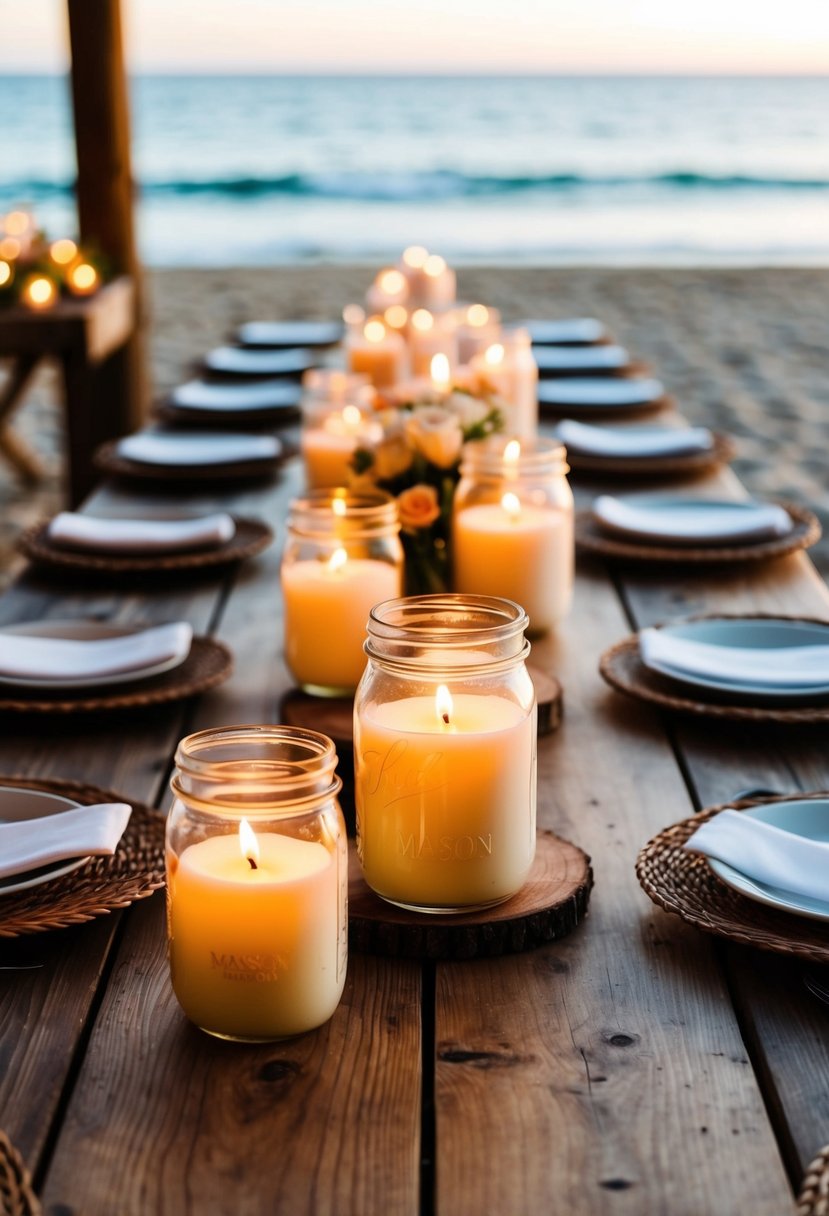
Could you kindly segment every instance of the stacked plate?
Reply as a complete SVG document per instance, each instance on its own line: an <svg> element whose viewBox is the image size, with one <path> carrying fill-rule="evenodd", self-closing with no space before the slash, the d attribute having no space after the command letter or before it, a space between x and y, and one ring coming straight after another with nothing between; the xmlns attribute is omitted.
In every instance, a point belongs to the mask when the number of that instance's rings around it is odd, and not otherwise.
<svg viewBox="0 0 829 1216"><path fill-rule="evenodd" d="M592 374L541 380L538 387L538 398L540 413L577 418L594 416L617 417L643 412L660 410L669 402L664 385L659 380L649 377L615 377Z"/></svg>
<svg viewBox="0 0 829 1216"><path fill-rule="evenodd" d="M249 475L262 476L274 471L284 455L284 444L274 435L227 432L187 431L148 429L105 444L96 452L95 463L103 472L125 477L173 482L180 480L231 479Z"/></svg>
<svg viewBox="0 0 829 1216"><path fill-rule="evenodd" d="M635 367L627 350L621 346L609 343L587 347L539 346L532 348L540 378L573 377L613 377L629 374Z"/></svg>
<svg viewBox="0 0 829 1216"><path fill-rule="evenodd" d="M608 341L608 331L602 322L594 318L577 317L551 320L526 320L518 324L529 333L533 346L552 346L575 347L589 346Z"/></svg>
<svg viewBox="0 0 829 1216"><path fill-rule="evenodd" d="M654 424L616 426L591 424L568 418L559 422L555 429L558 437L567 449L568 463L573 470L626 475L656 475L693 473L730 460L734 450L729 440L703 427L673 427Z"/></svg>
<svg viewBox="0 0 829 1216"><path fill-rule="evenodd" d="M294 320L292 321L250 322L240 326L236 333L237 342L243 347L262 349L278 349L299 348L319 350L335 345L341 340L344 330L343 322L327 322Z"/></svg>
<svg viewBox="0 0 829 1216"><path fill-rule="evenodd" d="M225 425L250 426L278 425L293 422L298 418L302 391L298 382L282 378L233 383L194 379L175 388L161 405L159 412L162 418L177 424L207 426Z"/></svg>
<svg viewBox="0 0 829 1216"><path fill-rule="evenodd" d="M211 374L224 377L261 378L286 377L298 379L308 370L316 366L319 359L308 349L265 349L224 345L211 350L204 358L204 366Z"/></svg>

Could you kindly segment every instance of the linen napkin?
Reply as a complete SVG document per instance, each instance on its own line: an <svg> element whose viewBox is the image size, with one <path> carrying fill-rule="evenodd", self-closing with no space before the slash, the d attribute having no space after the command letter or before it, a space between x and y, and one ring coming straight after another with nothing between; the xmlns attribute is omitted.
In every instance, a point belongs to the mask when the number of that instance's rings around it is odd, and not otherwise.
<svg viewBox="0 0 829 1216"><path fill-rule="evenodd" d="M646 458L692 454L711 450L714 441L711 431L702 427L673 428L663 427L637 427L621 428L590 425L573 420L563 420L556 429L556 433L569 451L586 455L623 458Z"/></svg>
<svg viewBox="0 0 829 1216"><path fill-rule="evenodd" d="M701 825L685 844L684 848L724 862L748 877L762 883L813 899L829 902L829 843L801 836L731 809L726 809Z"/></svg>
<svg viewBox="0 0 829 1216"><path fill-rule="evenodd" d="M127 826L132 810L128 804L113 803L79 807L49 816L21 821L0 823L0 879L63 860L91 855L112 855Z"/></svg>
<svg viewBox="0 0 829 1216"><path fill-rule="evenodd" d="M84 640L0 632L0 676L7 679L56 680L92 679L122 673L139 673L143 669L177 658L182 662L188 656L192 640L192 628L188 622L176 622L120 636Z"/></svg>
<svg viewBox="0 0 829 1216"><path fill-rule="evenodd" d="M668 541L678 544L724 544L737 541L752 542L786 535L793 527L792 519L781 506L766 503L720 502L701 499L674 499L668 502L661 496L654 496L651 503L602 494L595 501L592 509L595 520L608 529L633 535L644 541Z"/></svg>
<svg viewBox="0 0 829 1216"><path fill-rule="evenodd" d="M214 432L196 434L144 431L127 436L117 443L118 454L125 458L152 465L177 466L219 465L247 461L270 460L279 456L283 448L278 437L267 435L248 435Z"/></svg>
<svg viewBox="0 0 829 1216"><path fill-rule="evenodd" d="M760 689L777 687L807 690L829 684L829 645L795 645L776 648L739 647L713 644L677 636L666 630L650 627L639 633L640 656L647 667L683 676L716 678L720 683L753 684Z"/></svg>
<svg viewBox="0 0 829 1216"><path fill-rule="evenodd" d="M170 396L171 402L178 407L218 411L265 409L281 406L296 406L300 402L301 390L298 385L280 378L239 385L218 384L196 379L187 382L174 389Z"/></svg>
<svg viewBox="0 0 829 1216"><path fill-rule="evenodd" d="M98 518L73 512L61 512L51 521L47 533L54 543L76 549L119 553L180 551L218 546L231 540L235 533L234 519L226 513L216 513L198 518L174 520Z"/></svg>

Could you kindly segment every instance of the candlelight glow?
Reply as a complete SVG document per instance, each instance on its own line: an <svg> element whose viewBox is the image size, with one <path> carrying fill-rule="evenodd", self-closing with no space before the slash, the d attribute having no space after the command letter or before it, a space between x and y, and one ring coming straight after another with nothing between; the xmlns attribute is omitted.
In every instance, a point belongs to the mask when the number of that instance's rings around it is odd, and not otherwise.
<svg viewBox="0 0 829 1216"><path fill-rule="evenodd" d="M441 352L433 356L430 366L430 372L432 381L434 387L443 389L448 388L451 376L450 364L447 356Z"/></svg>
<svg viewBox="0 0 829 1216"><path fill-rule="evenodd" d="M485 306L481 304L473 304L467 309L466 319L468 324L475 327L481 327L487 324L489 317L489 309Z"/></svg>
<svg viewBox="0 0 829 1216"><path fill-rule="evenodd" d="M408 320L408 310L402 305L391 305L384 313L384 320L389 327L398 330L405 328Z"/></svg>
<svg viewBox="0 0 829 1216"><path fill-rule="evenodd" d="M498 343L491 346L485 351L485 361L492 366L497 366L503 362L505 350L502 344Z"/></svg>
<svg viewBox="0 0 829 1216"><path fill-rule="evenodd" d="M385 293L389 295L396 295L406 290L407 286L407 282L404 276L399 270L393 268L389 268L380 272L377 277L376 282L380 289Z"/></svg>
<svg viewBox="0 0 829 1216"><path fill-rule="evenodd" d="M50 254L52 261L59 265L67 265L73 261L78 253L78 248L75 242L67 238L54 241L50 248Z"/></svg>
<svg viewBox="0 0 829 1216"><path fill-rule="evenodd" d="M239 844L242 855L249 863L252 870L258 869L260 851L257 839L246 818L242 818L239 827Z"/></svg>
<svg viewBox="0 0 829 1216"><path fill-rule="evenodd" d="M513 492L506 492L501 499L501 505L504 510L512 521L516 521L520 517L521 511L521 506L519 498Z"/></svg>
<svg viewBox="0 0 829 1216"><path fill-rule="evenodd" d="M430 255L426 260L423 266L424 273L431 277L439 277L446 269L447 264L444 258L438 255Z"/></svg>
<svg viewBox="0 0 829 1216"><path fill-rule="evenodd" d="M87 263L80 263L70 270L68 277L69 284L72 291L78 294L88 294L95 290L98 284L98 274L94 267Z"/></svg>
<svg viewBox="0 0 829 1216"><path fill-rule="evenodd" d="M338 517L341 518L345 517L346 511L346 505L344 497L341 493L338 493L332 500L331 506L333 514ZM354 407L346 407L350 409Z"/></svg>
<svg viewBox="0 0 829 1216"><path fill-rule="evenodd" d="M364 335L367 340L373 342L382 342L386 336L386 328L382 320L377 318L373 318L365 324L364 331Z"/></svg>
<svg viewBox="0 0 829 1216"><path fill-rule="evenodd" d="M506 444L503 455L504 461L513 464L519 460L521 452L521 446L518 440L513 439Z"/></svg>
<svg viewBox="0 0 829 1216"><path fill-rule="evenodd" d="M329 572L333 574L342 569L345 565L347 561L347 553L345 549L341 547L334 551L327 563L327 568Z"/></svg>
<svg viewBox="0 0 829 1216"><path fill-rule="evenodd" d="M30 307L34 309L46 309L54 303L56 296L56 289L54 283L49 279L43 276L35 276L27 281L23 289L23 300Z"/></svg>
<svg viewBox="0 0 829 1216"><path fill-rule="evenodd" d="M362 324L365 319L365 313L362 307L353 303L345 306L343 310L343 321L348 326L356 326Z"/></svg>
<svg viewBox="0 0 829 1216"><path fill-rule="evenodd" d="M440 684L436 690L435 703L436 714L440 722L445 726L450 726L453 710L453 701L450 693L446 685Z"/></svg>
<svg viewBox="0 0 829 1216"><path fill-rule="evenodd" d="M16 260L19 256L21 252L21 244L16 238L7 236L0 240L0 257L7 260L12 261Z"/></svg>
<svg viewBox="0 0 829 1216"><path fill-rule="evenodd" d="M5 217L4 224L5 230L9 235L18 236L25 234L29 229L31 225L31 218L27 212L18 210L8 213Z"/></svg>
<svg viewBox="0 0 829 1216"><path fill-rule="evenodd" d="M404 251L403 256L403 261L408 268L415 269L420 269L424 267L429 255L427 249L421 246L411 246Z"/></svg>
<svg viewBox="0 0 829 1216"><path fill-rule="evenodd" d="M343 420L347 428L352 429L359 427L362 420L361 412L357 406L350 404L345 406L342 411ZM334 500L338 503L342 500ZM337 513L344 513L344 509L342 512Z"/></svg>
<svg viewBox="0 0 829 1216"><path fill-rule="evenodd" d="M5 286L11 279L12 275L11 266L6 261L0 261L0 286Z"/></svg>
<svg viewBox="0 0 829 1216"><path fill-rule="evenodd" d="M419 308L413 313L411 319L412 326L420 332L427 332L433 328L434 323L434 319L431 313L427 309Z"/></svg>

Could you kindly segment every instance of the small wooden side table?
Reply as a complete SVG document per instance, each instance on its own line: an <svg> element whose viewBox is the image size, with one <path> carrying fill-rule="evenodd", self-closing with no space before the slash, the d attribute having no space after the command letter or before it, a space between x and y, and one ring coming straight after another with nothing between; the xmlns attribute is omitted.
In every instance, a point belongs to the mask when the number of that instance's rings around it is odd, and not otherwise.
<svg viewBox="0 0 829 1216"><path fill-rule="evenodd" d="M69 499L76 506L90 491L96 479L92 464L92 453L100 443L133 430L136 422L129 415L129 394L124 392L125 379L129 374L126 345L136 326L136 293L133 279L124 275L106 285L91 298L63 300L47 311L38 312L18 306L0 310L0 357L12 357L12 372L0 398L0 451L28 480L37 480L42 471L36 457L7 424L36 365L47 356L57 357L62 365L67 438Z"/></svg>

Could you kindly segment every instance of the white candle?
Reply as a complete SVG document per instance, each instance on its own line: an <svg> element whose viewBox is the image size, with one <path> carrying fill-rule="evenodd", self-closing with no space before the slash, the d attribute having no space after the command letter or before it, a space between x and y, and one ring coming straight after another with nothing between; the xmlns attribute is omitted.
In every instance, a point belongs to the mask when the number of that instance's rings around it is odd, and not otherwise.
<svg viewBox="0 0 829 1216"><path fill-rule="evenodd" d="M465 366L473 357L499 341L501 336L500 315L497 310L488 308L480 304L474 304L458 311L457 317L458 361Z"/></svg>
<svg viewBox="0 0 829 1216"><path fill-rule="evenodd" d="M322 418L317 424L304 427L300 439L301 453L304 461L307 486L313 489L348 485L351 475L351 460L360 445L377 443L382 437L382 427L365 416L356 405L345 405L341 411L335 411Z"/></svg>
<svg viewBox="0 0 829 1216"><path fill-rule="evenodd" d="M456 296L456 273L448 267L444 259L438 255L431 254L422 246L412 246L405 251L399 268L408 281L410 303L414 306L427 307L434 310L444 310L454 303Z"/></svg>
<svg viewBox="0 0 829 1216"><path fill-rule="evenodd" d="M529 715L509 698L495 694L454 693L439 685L434 694L365 705L355 717L355 781L360 859L367 882L382 897L405 906L439 909L457 909L500 902L521 888L534 858L536 825L536 710Z"/></svg>
<svg viewBox="0 0 829 1216"><path fill-rule="evenodd" d="M547 507L521 503L516 494L507 491L499 502L474 505L456 512L453 521L453 584L457 592L503 596L522 606L529 616L531 632L539 633L549 629L567 613L572 595L574 556L572 514L551 505Z"/></svg>
<svg viewBox="0 0 829 1216"><path fill-rule="evenodd" d="M447 359L451 370L457 363L457 341L455 331L454 320L451 316L437 317L427 309L420 308L411 313L409 332L409 349L412 373L416 377L430 375L433 358L437 355L444 355Z"/></svg>
<svg viewBox="0 0 829 1216"><path fill-rule="evenodd" d="M406 373L407 359L406 343L399 333L390 329L380 318L372 317L359 328L353 327L346 337L345 348L350 372L366 374L377 389L391 386L403 378Z"/></svg>
<svg viewBox="0 0 829 1216"><path fill-rule="evenodd" d="M510 407L506 429L521 438L535 437L538 420L538 369L532 354L529 334L524 330L516 330L503 336L502 342L491 345L483 354L475 355L470 363L482 389L492 389L505 400Z"/></svg>
<svg viewBox="0 0 829 1216"><path fill-rule="evenodd" d="M336 855L321 843L270 833L257 834L251 847L234 834L212 836L184 849L179 858L168 854L168 907L171 973L174 992L188 1018L207 1031L220 1036L254 1040L267 1040L302 1033L324 1023L333 1014L342 993L345 971L341 937L343 911Z"/></svg>
<svg viewBox="0 0 829 1216"><path fill-rule="evenodd" d="M392 267L381 270L368 290L366 297L366 305L369 313L378 314L393 306L405 305L409 297L409 284L404 274L398 269Z"/></svg>
<svg viewBox="0 0 829 1216"><path fill-rule="evenodd" d="M400 567L389 562L348 557L344 548L338 548L327 561L301 560L282 565L281 578L284 601L286 662L295 679L304 688L328 693L353 691L359 682L366 663L363 647L369 613L376 603L402 595L402 575Z"/></svg>

